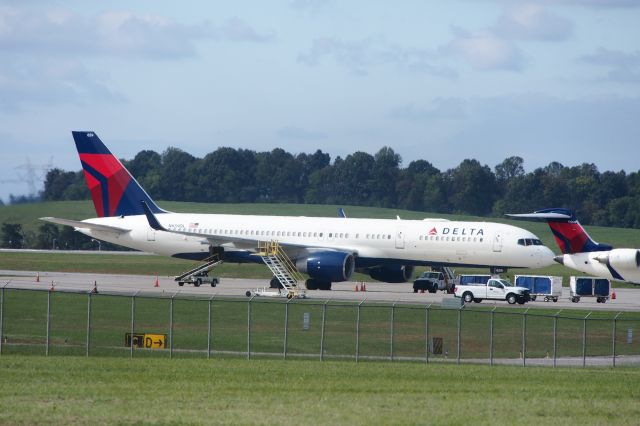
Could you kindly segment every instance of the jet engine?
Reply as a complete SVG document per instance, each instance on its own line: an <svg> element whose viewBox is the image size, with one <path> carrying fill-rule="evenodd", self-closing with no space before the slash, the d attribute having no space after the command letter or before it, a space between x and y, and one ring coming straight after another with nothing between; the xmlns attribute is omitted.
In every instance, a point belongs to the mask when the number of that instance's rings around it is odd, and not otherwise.
<svg viewBox="0 0 640 426"><path fill-rule="evenodd" d="M598 256L594 259L604 264L609 265L616 270L627 270L627 271L640 268L640 250L632 249L614 249L606 253Z"/></svg>
<svg viewBox="0 0 640 426"><path fill-rule="evenodd" d="M325 251L321 252L311 253L308 257L304 258L298 259L296 263L296 268L301 272L307 273L311 278L322 281L329 282L339 282L348 280L354 271L355 265L355 261L352 254L338 251Z"/></svg>
<svg viewBox="0 0 640 426"><path fill-rule="evenodd" d="M386 266L381 266L368 269L368 274L374 279L382 282L393 283L402 283L411 280L414 272L414 266L406 265L390 265Z"/></svg>

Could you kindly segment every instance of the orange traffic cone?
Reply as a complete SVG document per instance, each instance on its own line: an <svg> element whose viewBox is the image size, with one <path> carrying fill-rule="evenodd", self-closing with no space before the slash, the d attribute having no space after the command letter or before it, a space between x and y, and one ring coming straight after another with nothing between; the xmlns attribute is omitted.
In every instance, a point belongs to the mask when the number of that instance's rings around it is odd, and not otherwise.
<svg viewBox="0 0 640 426"><path fill-rule="evenodd" d="M359 292L359 285L357 282L355 285L355 290L353 291L358 292Z"/></svg>
<svg viewBox="0 0 640 426"><path fill-rule="evenodd" d="M366 289L366 285L363 281L362 286L362 291L367 291Z"/></svg>
<svg viewBox="0 0 640 426"><path fill-rule="evenodd" d="M157 273L154 287L159 287L159 284L158 275Z"/></svg>
<svg viewBox="0 0 640 426"><path fill-rule="evenodd" d="M50 291L55 291L55 288L53 280L51 283Z"/></svg>
<svg viewBox="0 0 640 426"><path fill-rule="evenodd" d="M37 273L35 282L40 282L40 276L38 271Z"/></svg>
<svg viewBox="0 0 640 426"><path fill-rule="evenodd" d="M92 293L97 294L98 292L97 285L97 281L94 281L94 286L92 290Z"/></svg>
<svg viewBox="0 0 640 426"><path fill-rule="evenodd" d="M615 300L616 298L616 293L617 292L613 291L611 297L612 300Z"/></svg>

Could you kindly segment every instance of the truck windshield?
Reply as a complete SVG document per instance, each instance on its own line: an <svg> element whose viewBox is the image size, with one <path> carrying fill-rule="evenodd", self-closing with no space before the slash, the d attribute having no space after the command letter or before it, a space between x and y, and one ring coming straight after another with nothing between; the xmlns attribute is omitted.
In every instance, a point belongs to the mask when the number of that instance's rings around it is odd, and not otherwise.
<svg viewBox="0 0 640 426"><path fill-rule="evenodd" d="M500 279L496 281L498 281L506 287L510 287L515 286L509 280L505 279Z"/></svg>
<svg viewBox="0 0 640 426"><path fill-rule="evenodd" d="M426 272L422 274L422 278L429 278L438 279L439 275L439 273L431 272Z"/></svg>

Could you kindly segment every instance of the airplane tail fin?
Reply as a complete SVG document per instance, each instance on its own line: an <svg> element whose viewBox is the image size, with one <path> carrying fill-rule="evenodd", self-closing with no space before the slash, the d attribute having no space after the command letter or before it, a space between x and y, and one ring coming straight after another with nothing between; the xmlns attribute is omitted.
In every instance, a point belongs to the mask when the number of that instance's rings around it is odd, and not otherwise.
<svg viewBox="0 0 640 426"><path fill-rule="evenodd" d="M572 210L561 208L550 208L541 210L528 214L508 214L507 216L520 219L527 219L542 220L547 222L554 236L556 242L563 254L569 254L611 250L612 246L595 242L587 233L578 221Z"/></svg>
<svg viewBox="0 0 640 426"><path fill-rule="evenodd" d="M166 211L160 209L117 158L113 155L94 132L86 131L73 131L72 133L96 211L99 217L141 215L145 214L140 201L145 201L153 213L162 213Z"/></svg>

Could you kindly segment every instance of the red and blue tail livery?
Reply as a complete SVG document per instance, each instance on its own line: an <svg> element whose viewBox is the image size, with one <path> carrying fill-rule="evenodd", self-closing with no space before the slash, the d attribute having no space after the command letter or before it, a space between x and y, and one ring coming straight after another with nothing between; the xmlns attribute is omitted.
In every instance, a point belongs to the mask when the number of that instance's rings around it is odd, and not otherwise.
<svg viewBox="0 0 640 426"><path fill-rule="evenodd" d="M529 214L508 214L507 216L518 218L543 220L547 222L554 236L556 242L563 254L583 253L601 251L608 251L612 249L612 246L595 242L587 233L578 221L573 211L563 208L552 208L540 210Z"/></svg>
<svg viewBox="0 0 640 426"><path fill-rule="evenodd" d="M97 215L103 217L145 215L141 202L143 200L154 213L161 213L166 212L159 208L155 203L121 163L109 150L94 132L88 131L73 131L72 133Z"/></svg>

